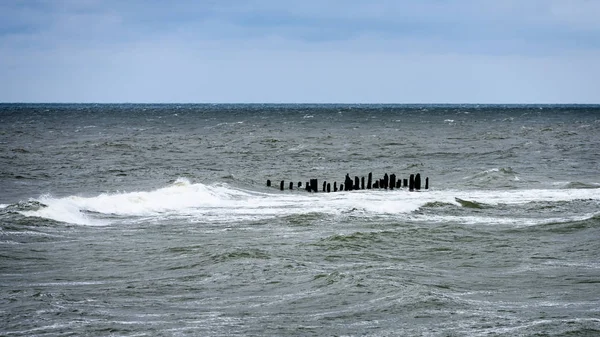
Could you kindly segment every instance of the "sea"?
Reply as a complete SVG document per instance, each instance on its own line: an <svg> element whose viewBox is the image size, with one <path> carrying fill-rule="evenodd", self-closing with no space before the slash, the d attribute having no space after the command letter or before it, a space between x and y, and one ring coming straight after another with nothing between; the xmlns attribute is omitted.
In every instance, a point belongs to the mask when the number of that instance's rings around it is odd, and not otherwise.
<svg viewBox="0 0 600 337"><path fill-rule="evenodd" d="M262 104L0 104L0 336L600 336L600 105ZM333 192L346 178L367 177L371 173L375 182L393 174L402 181L418 174L423 182L420 189L401 186ZM311 179L317 179L317 193L305 189ZM322 191L322 182L330 183L331 192Z"/></svg>

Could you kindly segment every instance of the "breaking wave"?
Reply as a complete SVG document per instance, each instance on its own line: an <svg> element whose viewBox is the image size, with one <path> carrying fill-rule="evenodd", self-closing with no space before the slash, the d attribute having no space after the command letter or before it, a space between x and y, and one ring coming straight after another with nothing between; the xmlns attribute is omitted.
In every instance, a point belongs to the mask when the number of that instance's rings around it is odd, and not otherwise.
<svg viewBox="0 0 600 337"><path fill-rule="evenodd" d="M39 217L67 223L85 225L110 225L122 219L139 218L145 221L170 217L187 219L194 222L223 223L250 220L257 220L306 214L320 214L339 215L351 213L355 216L393 216L411 214L423 207L434 205L450 205L478 210L497 205L523 204L537 202L562 202L582 199L587 200L600 200L600 194L597 189L565 189L493 190L431 190L419 192L375 190L331 193L307 193L303 191L255 191L233 187L225 183L212 184L192 183L187 179L179 178L171 185L151 191L105 194L92 197L71 196L62 198L56 198L47 195L31 201L39 203L39 207L18 212L29 217Z"/></svg>

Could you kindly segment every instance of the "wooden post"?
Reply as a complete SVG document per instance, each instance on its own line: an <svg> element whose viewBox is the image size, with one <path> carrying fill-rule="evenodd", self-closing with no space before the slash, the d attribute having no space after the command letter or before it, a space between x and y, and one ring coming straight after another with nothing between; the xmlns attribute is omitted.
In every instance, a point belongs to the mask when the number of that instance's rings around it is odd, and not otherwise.
<svg viewBox="0 0 600 337"><path fill-rule="evenodd" d="M280 190L282 190L283 192L284 188L284 182L283 179L280 183Z"/></svg>
<svg viewBox="0 0 600 337"><path fill-rule="evenodd" d="M389 186L390 190L393 190L396 186L396 176L395 174L391 174L390 177L390 181Z"/></svg>
<svg viewBox="0 0 600 337"><path fill-rule="evenodd" d="M359 190L360 188L359 177L357 176L355 176L354 181L354 190Z"/></svg>
<svg viewBox="0 0 600 337"><path fill-rule="evenodd" d="M404 178L403 181L403 187L406 187L404 188L408 187L408 179Z"/></svg>
<svg viewBox="0 0 600 337"><path fill-rule="evenodd" d="M402 187L402 183L401 179L398 179L396 183L396 188L400 189Z"/></svg>
<svg viewBox="0 0 600 337"><path fill-rule="evenodd" d="M334 192L337 192L338 190L337 186L337 182L334 182L334 186L333 184L334 188Z"/></svg>
<svg viewBox="0 0 600 337"><path fill-rule="evenodd" d="M374 184L373 183L373 188L376 189L380 188L379 187L379 181L376 180Z"/></svg>
<svg viewBox="0 0 600 337"><path fill-rule="evenodd" d="M352 189L352 180L349 175L350 174L346 174L344 185L345 187L345 191L351 191Z"/></svg>
<svg viewBox="0 0 600 337"><path fill-rule="evenodd" d="M302 186L302 182L299 181L297 184L298 188L301 188Z"/></svg>
<svg viewBox="0 0 600 337"><path fill-rule="evenodd" d="M293 184L294 186L293 182L290 182L289 185L289 189L292 190L293 190Z"/></svg>
<svg viewBox="0 0 600 337"><path fill-rule="evenodd" d="M311 179L310 182L311 186L311 190L316 193L317 191L318 193L318 180L316 179Z"/></svg>
<svg viewBox="0 0 600 337"><path fill-rule="evenodd" d="M384 184L383 188L387 189L389 185L389 177L387 173L385 173L384 175L383 182L383 186Z"/></svg>
<svg viewBox="0 0 600 337"><path fill-rule="evenodd" d="M363 175L361 178L361 189L364 190L365 188L365 178Z"/></svg>
<svg viewBox="0 0 600 337"><path fill-rule="evenodd" d="M415 179L414 174L411 174L409 178L409 191L414 191Z"/></svg>
<svg viewBox="0 0 600 337"><path fill-rule="evenodd" d="M306 191L310 192L311 191L311 187L309 182L307 181L305 185L305 187Z"/></svg>
<svg viewBox="0 0 600 337"><path fill-rule="evenodd" d="M429 187L429 179L430 178L426 177L425 182L425 189L428 189Z"/></svg>
<svg viewBox="0 0 600 337"><path fill-rule="evenodd" d="M331 191L331 187L330 183L327 183L327 193L330 193Z"/></svg>
<svg viewBox="0 0 600 337"><path fill-rule="evenodd" d="M322 187L322 191L325 192L326 191L326 187L327 185L326 181L324 181Z"/></svg>
<svg viewBox="0 0 600 337"><path fill-rule="evenodd" d="M415 188L416 190L420 190L421 188L421 178L420 173L417 173L415 177Z"/></svg>
<svg viewBox="0 0 600 337"><path fill-rule="evenodd" d="M371 171L368 175L367 189L371 189L372 187L372 173Z"/></svg>
<svg viewBox="0 0 600 337"><path fill-rule="evenodd" d="M267 186L267 187L271 187L271 180L267 180L267 184L266 182Z"/></svg>
<svg viewBox="0 0 600 337"><path fill-rule="evenodd" d="M340 184L340 191L345 191L344 186L344 184Z"/></svg>

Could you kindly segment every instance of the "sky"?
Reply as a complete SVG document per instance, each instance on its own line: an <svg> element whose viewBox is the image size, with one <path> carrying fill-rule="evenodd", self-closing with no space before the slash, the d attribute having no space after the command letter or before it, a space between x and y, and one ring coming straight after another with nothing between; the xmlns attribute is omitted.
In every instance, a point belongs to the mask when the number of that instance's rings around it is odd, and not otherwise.
<svg viewBox="0 0 600 337"><path fill-rule="evenodd" d="M1 0L0 5L0 102L181 103L563 103L597 104L600 100L600 0L259 0Z"/></svg>

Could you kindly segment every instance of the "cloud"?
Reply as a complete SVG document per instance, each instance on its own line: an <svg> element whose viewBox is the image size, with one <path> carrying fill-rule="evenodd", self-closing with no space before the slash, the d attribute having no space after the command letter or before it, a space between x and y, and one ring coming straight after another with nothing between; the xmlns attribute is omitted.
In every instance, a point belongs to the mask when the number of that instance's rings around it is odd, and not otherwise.
<svg viewBox="0 0 600 337"><path fill-rule="evenodd" d="M583 0L427 1L320 1L312 0L288 2L270 0L228 1L56 1L38 1L0 2L0 72L8 79L0 83L0 101L155 102L385 102L455 103L476 102L506 103L515 102L598 102L593 89L598 88L600 44L597 38L600 26L594 19L599 9L597 2Z"/></svg>
<svg viewBox="0 0 600 337"><path fill-rule="evenodd" d="M23 27L22 32L56 43L74 43L84 41L91 43L126 42L159 39L165 36L187 34L187 38L193 40L234 40L279 38L294 41L320 42L325 41L353 41L362 36L372 36L382 40L417 39L437 43L441 40L451 41L457 49L465 46L477 52L485 52L490 40L503 45L503 49L527 52L524 46L531 45L550 49L562 47L563 41L585 37L590 33L600 33L600 24L594 19L600 15L600 5L593 1L579 0L566 1L562 0L491 1L487 0L437 1L380 1L336 0L327 2L312 0L288 2L269 0L231 1L175 1L166 3L158 1L34 1L28 6L3 5L7 17L14 17L14 28ZM526 44L511 45L511 41L524 40ZM478 43L482 48L475 48Z"/></svg>

